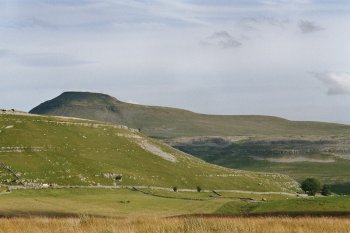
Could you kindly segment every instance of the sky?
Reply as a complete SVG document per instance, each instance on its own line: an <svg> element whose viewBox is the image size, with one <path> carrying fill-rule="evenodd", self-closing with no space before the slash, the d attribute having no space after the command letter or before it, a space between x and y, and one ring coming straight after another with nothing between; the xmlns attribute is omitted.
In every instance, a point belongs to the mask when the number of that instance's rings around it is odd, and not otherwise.
<svg viewBox="0 0 350 233"><path fill-rule="evenodd" d="M65 91L86 91L106 93L126 102L150 105L170 106L210 114L251 114L279 116L293 120L308 120L350 123L350 1L344 0L136 0L0 0L0 108L8 109L12 108L27 111L44 101L51 99Z"/></svg>

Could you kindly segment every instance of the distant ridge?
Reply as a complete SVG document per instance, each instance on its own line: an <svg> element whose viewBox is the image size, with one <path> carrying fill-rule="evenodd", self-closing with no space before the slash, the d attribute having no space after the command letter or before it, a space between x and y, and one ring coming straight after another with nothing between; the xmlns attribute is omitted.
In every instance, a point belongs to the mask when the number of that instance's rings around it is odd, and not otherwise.
<svg viewBox="0 0 350 233"><path fill-rule="evenodd" d="M65 92L53 99L45 102L34 108L29 112L36 114L53 115L75 117L109 122L121 124L140 129L144 133L153 137L168 138L190 136L213 136L217 135L224 136L241 135L239 136L260 135L276 135L280 136L297 135L309 135L350 134L350 126L341 124L303 121L290 121L282 118L270 116L248 115L214 115L200 114L185 110L165 107L148 106L126 103L115 98L105 94L86 92Z"/></svg>

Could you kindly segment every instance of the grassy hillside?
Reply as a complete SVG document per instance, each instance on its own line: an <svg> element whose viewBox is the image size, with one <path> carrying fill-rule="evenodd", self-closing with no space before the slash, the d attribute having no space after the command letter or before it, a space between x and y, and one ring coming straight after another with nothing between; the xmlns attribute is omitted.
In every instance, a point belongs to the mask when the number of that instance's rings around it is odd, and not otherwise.
<svg viewBox="0 0 350 233"><path fill-rule="evenodd" d="M102 94L85 92L66 92L57 97L41 104L30 111L31 113L40 114L66 116L111 122L126 125L133 128L141 129L148 136L165 138L191 136L204 136L263 135L285 136L292 135L350 135L350 126L329 123L313 122L301 122L291 121L276 117L264 116L230 116L208 115L195 113L185 110L170 108L138 105L122 102L110 96Z"/></svg>
<svg viewBox="0 0 350 233"><path fill-rule="evenodd" d="M151 186L187 188L194 189L199 185L204 189L231 189L269 191L285 191L290 192L296 190L296 183L286 176L273 174L248 172L228 169L209 164L147 137L134 130L115 125L85 120L59 117L43 116L24 114L0 114L0 160L2 164L0 176L1 184L21 184L34 185L46 183L61 185L81 185L85 186L112 185L128 185ZM116 180L116 176L121 176L122 180ZM17 179L11 169L17 174Z"/></svg>
<svg viewBox="0 0 350 233"><path fill-rule="evenodd" d="M70 116L120 123L139 129L144 133L152 137L160 138L178 149L194 155L208 162L231 168L268 172L275 172L287 174L300 181L309 176L319 178L322 182L333 184L333 190L342 193L350 193L350 177L347 171L350 167L350 126L330 123L290 121L281 118L265 116L220 116L199 114L179 109L128 104L106 95L94 93L76 92L66 92L54 99L46 102L33 109L33 113Z"/></svg>

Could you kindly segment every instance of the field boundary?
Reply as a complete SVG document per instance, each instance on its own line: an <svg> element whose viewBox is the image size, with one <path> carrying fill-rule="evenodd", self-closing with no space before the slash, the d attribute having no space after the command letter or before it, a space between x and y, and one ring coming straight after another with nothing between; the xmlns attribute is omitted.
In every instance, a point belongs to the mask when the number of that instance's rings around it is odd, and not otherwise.
<svg viewBox="0 0 350 233"><path fill-rule="evenodd" d="M7 186L9 190L20 190L43 189L69 189L73 188L82 189L128 189L135 190L139 191L143 189L159 190L166 191L170 191L174 192L172 188L152 186L132 186L128 185L110 186L88 186L66 185L55 185L51 187L39 186L22 186L16 185L18 186L10 185L4 185L6 188ZM253 191L235 190L220 190L214 189L216 190L201 190L201 192L210 193L214 191L218 193L240 193L244 194L263 195L276 195L297 196L306 196L303 194L292 193L282 192L257 192ZM197 189L179 189L176 191L181 192L198 192Z"/></svg>

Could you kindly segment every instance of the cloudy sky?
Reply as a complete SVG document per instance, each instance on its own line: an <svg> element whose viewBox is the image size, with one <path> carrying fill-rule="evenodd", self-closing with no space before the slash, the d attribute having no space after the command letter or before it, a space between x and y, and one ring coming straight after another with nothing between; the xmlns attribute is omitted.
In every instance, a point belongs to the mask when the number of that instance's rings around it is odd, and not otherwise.
<svg viewBox="0 0 350 233"><path fill-rule="evenodd" d="M88 91L108 93L124 101L143 104L178 107L204 113L221 114L255 114L274 115L296 120L317 120L350 123L350 1L344 0L122 0L0 0L0 108L14 108L28 111L36 105L65 91Z"/></svg>

